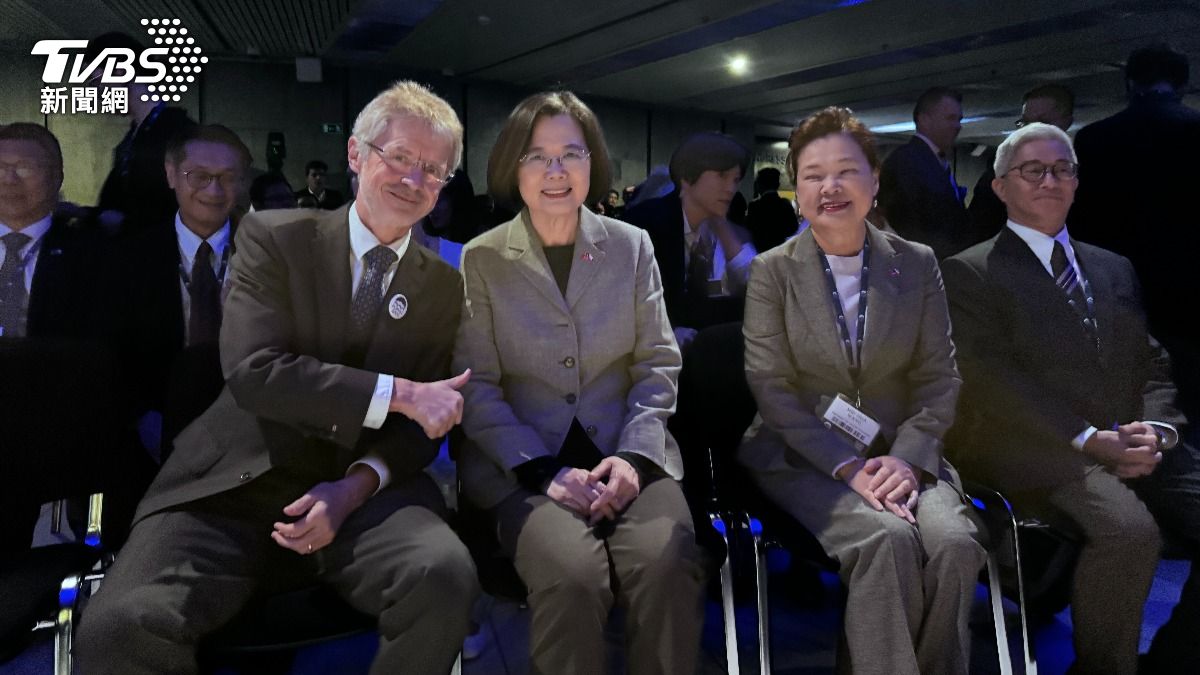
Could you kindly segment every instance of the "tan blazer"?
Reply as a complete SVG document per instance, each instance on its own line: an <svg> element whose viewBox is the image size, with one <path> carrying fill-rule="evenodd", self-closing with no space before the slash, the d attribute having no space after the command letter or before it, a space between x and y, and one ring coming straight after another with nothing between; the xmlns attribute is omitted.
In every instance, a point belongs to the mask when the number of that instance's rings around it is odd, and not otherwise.
<svg viewBox="0 0 1200 675"><path fill-rule="evenodd" d="M814 410L839 392L854 397L849 365L840 341L824 275L811 229L790 241L757 257L751 265L744 324L746 375L760 411L739 449L739 461L754 470L768 471L786 466L810 466L829 476L838 464L857 453L841 433L825 428ZM952 422L961 381L956 368L946 300L940 271L931 248L867 226L870 246L868 302L860 378L862 408L880 422L888 452L935 476L939 475L943 436Z"/></svg>
<svg viewBox="0 0 1200 675"><path fill-rule="evenodd" d="M454 355L454 369L472 368L473 376L463 391L465 402L463 427L468 437L458 461L466 496L481 507L491 507L519 488L511 468L537 457L557 454L575 417L604 455L630 451L647 457L677 480L682 477L682 461L676 444L665 425L674 410L681 359L665 310L660 277L647 233L632 226L582 209L565 299L557 286L539 240L525 213L469 242L464 248L461 269L466 285L466 297Z"/></svg>

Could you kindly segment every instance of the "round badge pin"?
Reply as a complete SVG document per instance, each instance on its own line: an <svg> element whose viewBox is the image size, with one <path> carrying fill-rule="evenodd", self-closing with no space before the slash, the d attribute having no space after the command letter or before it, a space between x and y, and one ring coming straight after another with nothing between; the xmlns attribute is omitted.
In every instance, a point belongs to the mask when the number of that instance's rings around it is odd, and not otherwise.
<svg viewBox="0 0 1200 675"><path fill-rule="evenodd" d="M388 306L389 315L394 319L401 319L406 315L408 307L408 299L402 294L397 294L390 299Z"/></svg>

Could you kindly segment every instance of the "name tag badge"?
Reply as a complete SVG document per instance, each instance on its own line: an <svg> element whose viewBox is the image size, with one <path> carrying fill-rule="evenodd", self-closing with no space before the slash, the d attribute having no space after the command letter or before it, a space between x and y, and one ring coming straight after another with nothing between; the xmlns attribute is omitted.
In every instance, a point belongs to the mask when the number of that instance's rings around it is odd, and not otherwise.
<svg viewBox="0 0 1200 675"><path fill-rule="evenodd" d="M880 424L870 416L854 406L850 400L842 394L838 394L830 403L828 407L820 417L827 428L836 428L849 435L859 449L863 450L870 446L877 436L880 429Z"/></svg>

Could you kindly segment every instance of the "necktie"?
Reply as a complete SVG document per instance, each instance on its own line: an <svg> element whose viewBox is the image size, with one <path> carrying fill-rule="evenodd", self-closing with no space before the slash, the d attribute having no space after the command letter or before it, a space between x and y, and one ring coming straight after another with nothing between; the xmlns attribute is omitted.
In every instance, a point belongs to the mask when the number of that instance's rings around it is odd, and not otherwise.
<svg viewBox="0 0 1200 675"><path fill-rule="evenodd" d="M218 341L221 321L220 286L212 265L213 248L205 241L199 245L192 267L188 289L190 298L189 344L199 344Z"/></svg>
<svg viewBox="0 0 1200 675"><path fill-rule="evenodd" d="M396 252L380 244L364 254L364 270L361 280L352 300L350 316L352 343L361 344L366 342L382 302L385 290L383 282L389 266L397 260Z"/></svg>
<svg viewBox="0 0 1200 675"><path fill-rule="evenodd" d="M1066 295L1069 303L1082 319L1089 336L1095 339L1094 323L1090 319L1090 314L1080 279L1073 265L1069 262L1062 244L1056 240L1051 258L1051 266L1056 284Z"/></svg>
<svg viewBox="0 0 1200 675"><path fill-rule="evenodd" d="M21 255L21 250L31 241L29 236L19 232L11 232L1 237L6 249L4 260L0 267L0 335L7 337L22 337L25 333L25 318L28 295L25 287L24 272L25 262Z"/></svg>
<svg viewBox="0 0 1200 675"><path fill-rule="evenodd" d="M712 263L715 250L715 241L706 230L702 229L690 250L690 261L688 266L687 279L689 293L701 298L710 296L709 283L712 273Z"/></svg>

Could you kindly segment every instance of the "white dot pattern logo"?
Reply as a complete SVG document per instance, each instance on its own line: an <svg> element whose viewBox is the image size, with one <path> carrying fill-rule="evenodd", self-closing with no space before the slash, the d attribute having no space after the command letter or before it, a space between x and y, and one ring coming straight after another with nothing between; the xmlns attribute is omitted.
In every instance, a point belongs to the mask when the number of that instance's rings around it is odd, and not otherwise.
<svg viewBox="0 0 1200 675"><path fill-rule="evenodd" d="M180 94L188 91L188 87L182 82L193 83L204 67L200 64L208 64L208 56L201 56L202 48L195 46L195 41L180 19L152 18L139 20L148 35L152 37L155 45L166 45L165 49L172 55L168 57L169 72L163 81L169 84L151 85L147 88L150 94L141 96L142 101L182 101Z"/></svg>

